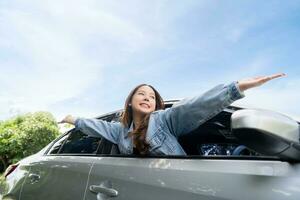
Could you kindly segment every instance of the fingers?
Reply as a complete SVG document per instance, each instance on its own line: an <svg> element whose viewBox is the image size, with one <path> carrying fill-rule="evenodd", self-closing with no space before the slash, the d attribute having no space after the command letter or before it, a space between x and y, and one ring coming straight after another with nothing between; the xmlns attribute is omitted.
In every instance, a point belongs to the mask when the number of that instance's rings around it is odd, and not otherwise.
<svg viewBox="0 0 300 200"><path fill-rule="evenodd" d="M74 125L77 118L72 116L73 115L68 115L62 120L60 120L62 121L57 123L66 123L73 124Z"/></svg>
<svg viewBox="0 0 300 200"><path fill-rule="evenodd" d="M267 77L269 77L269 81L270 80L281 77L282 77L287 75L284 73L277 73L279 74L275 74Z"/></svg>
<svg viewBox="0 0 300 200"><path fill-rule="evenodd" d="M269 75L271 76L260 77L259 83L261 83L261 84L276 78L282 77L287 75L283 73L276 73L278 74Z"/></svg>
<svg viewBox="0 0 300 200"><path fill-rule="evenodd" d="M66 123L65 117L64 119L60 120L62 121L57 121L57 124L61 124Z"/></svg>
<svg viewBox="0 0 300 200"><path fill-rule="evenodd" d="M258 76L251 79L247 79L245 80L239 81L239 86L242 92L243 91L244 91L251 88L259 86L273 79L285 76L287 75L283 73L278 73L268 76Z"/></svg>
<svg viewBox="0 0 300 200"><path fill-rule="evenodd" d="M69 119L73 117L70 115L66 115L68 116L65 116L62 120L57 122L57 124L68 123Z"/></svg>

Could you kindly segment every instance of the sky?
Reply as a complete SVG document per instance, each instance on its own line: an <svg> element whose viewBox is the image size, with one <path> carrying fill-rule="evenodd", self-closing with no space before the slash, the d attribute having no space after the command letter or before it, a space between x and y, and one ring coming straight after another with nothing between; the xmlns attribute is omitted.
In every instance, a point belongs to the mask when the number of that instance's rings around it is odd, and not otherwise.
<svg viewBox="0 0 300 200"><path fill-rule="evenodd" d="M141 83L151 84L157 89L165 100L189 97L202 93L218 84L225 84L247 78L281 72L287 73L286 77L272 81L262 86L245 92L246 97L233 104L272 110L300 119L300 94L299 90L300 80L300 1L294 0L290 1L230 0L223 1L215 0L153 0L149 1L131 0L42 0L1 0L0 5L0 120L5 120L22 113L41 111L50 111L59 122L67 114L83 117L94 117L123 108L125 100L132 88Z"/></svg>

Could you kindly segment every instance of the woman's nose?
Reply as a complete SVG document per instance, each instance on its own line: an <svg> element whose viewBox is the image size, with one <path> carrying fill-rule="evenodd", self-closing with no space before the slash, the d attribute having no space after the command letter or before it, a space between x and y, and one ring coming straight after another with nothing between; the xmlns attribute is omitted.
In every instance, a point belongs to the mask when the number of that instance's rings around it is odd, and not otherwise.
<svg viewBox="0 0 300 200"><path fill-rule="evenodd" d="M149 97L145 96L144 99L145 101L149 101Z"/></svg>

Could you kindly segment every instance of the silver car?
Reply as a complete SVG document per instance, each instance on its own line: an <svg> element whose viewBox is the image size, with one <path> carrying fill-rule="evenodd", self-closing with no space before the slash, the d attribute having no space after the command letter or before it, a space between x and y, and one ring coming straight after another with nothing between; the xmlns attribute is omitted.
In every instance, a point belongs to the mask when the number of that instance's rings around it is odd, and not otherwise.
<svg viewBox="0 0 300 200"><path fill-rule="evenodd" d="M281 114L264 110L247 109L230 106L189 134L178 139L188 156L145 156L121 155L115 145L102 138L91 137L74 129L62 135L36 154L22 160L8 169L5 174L6 178L1 184L0 199L9 200L99 200L105 199L128 200L164 200L168 199L201 200L211 199L218 200L225 199L244 200L263 199L280 200L284 199L293 200L300 200L300 165L299 122ZM119 121L121 110L98 117L100 119L110 121ZM166 107L170 107L175 101L166 102Z"/></svg>

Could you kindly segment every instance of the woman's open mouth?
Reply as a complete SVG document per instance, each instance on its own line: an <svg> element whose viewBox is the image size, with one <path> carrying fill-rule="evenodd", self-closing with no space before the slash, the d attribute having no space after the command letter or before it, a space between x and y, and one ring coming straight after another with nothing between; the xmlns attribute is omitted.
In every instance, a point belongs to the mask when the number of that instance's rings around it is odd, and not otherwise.
<svg viewBox="0 0 300 200"><path fill-rule="evenodd" d="M149 109L150 107L151 106L145 103L138 104L141 105L139 106Z"/></svg>

